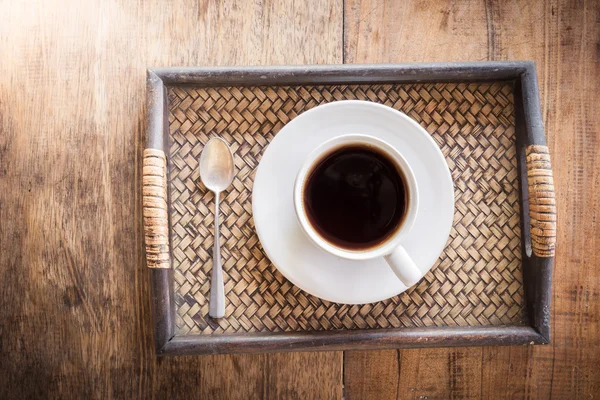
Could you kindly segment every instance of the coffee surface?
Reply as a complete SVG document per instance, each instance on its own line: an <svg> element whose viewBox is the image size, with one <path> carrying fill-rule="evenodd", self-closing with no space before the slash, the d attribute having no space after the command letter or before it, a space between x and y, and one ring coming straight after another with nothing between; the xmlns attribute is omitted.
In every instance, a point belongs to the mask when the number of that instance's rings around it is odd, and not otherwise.
<svg viewBox="0 0 600 400"><path fill-rule="evenodd" d="M304 204L307 216L314 229L327 241L337 246L350 250L362 250L377 246L398 230L401 224L407 208L408 194L402 174L388 156L377 150L367 146L353 145L335 150L316 163L309 175L304 187Z"/></svg>

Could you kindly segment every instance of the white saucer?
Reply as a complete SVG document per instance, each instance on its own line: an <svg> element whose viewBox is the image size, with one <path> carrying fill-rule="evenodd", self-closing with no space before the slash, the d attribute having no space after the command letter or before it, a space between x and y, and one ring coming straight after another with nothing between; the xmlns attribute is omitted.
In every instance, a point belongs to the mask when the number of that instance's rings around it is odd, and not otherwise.
<svg viewBox="0 0 600 400"><path fill-rule="evenodd" d="M293 191L295 178L307 155L324 141L342 134L356 133L374 136L392 144L404 157L412 168L419 187L419 210L409 238L402 244L424 274L429 271L445 247L453 222L454 196L452 179L443 155L431 136L413 120L397 110L372 102L350 100L330 103L313 108L292 120L274 138L263 155L256 173L252 196L253 216L258 236L268 257L284 276L306 292L332 302L354 304L377 302L398 295L407 289L398 279L382 258L365 261L353 261L335 257L315 246L305 235L301 229L294 210Z"/></svg>

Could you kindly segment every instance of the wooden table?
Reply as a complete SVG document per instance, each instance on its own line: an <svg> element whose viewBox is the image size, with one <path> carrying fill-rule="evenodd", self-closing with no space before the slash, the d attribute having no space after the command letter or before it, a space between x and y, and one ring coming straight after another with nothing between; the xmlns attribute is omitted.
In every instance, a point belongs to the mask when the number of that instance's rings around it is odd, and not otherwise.
<svg viewBox="0 0 600 400"><path fill-rule="evenodd" d="M343 398L597 398L600 394L600 111L598 104L600 89L600 2L463 1L459 2L323 0L308 6L299 1L203 2L67 2L4 2L0 9L0 373L0 398L60 397L95 398ZM552 314L552 342L549 346L464 348L367 352L341 352L216 356L157 359L153 351L148 273L144 264L141 219L141 148L146 125L145 71L148 66L167 66L504 60L533 58L537 63L544 119L557 187L559 225Z"/></svg>

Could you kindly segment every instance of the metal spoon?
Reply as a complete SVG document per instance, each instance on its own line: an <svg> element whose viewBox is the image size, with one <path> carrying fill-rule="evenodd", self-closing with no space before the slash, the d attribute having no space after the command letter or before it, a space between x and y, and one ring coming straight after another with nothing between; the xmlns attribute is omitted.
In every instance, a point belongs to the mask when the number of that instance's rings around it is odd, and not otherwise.
<svg viewBox="0 0 600 400"><path fill-rule="evenodd" d="M208 141L203 150L200 159L200 177L205 186L215 194L215 217L214 215L215 233L213 251L213 262L211 284L209 310L209 315L214 318L220 318L224 317L225 311L225 301L223 277L220 249L219 220L219 207L220 193L229 187L232 182L234 174L234 166L232 153L227 143L223 140L219 138L213 138Z"/></svg>

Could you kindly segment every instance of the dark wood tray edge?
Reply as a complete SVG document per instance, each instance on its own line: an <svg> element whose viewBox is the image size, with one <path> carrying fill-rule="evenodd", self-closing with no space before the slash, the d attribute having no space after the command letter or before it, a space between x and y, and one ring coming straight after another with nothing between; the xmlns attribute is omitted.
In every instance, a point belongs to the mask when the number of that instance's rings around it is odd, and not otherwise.
<svg viewBox="0 0 600 400"><path fill-rule="evenodd" d="M442 327L366 330L321 331L265 334L257 333L216 335L208 340L202 335L177 336L165 344L159 355L180 355L203 354L236 353L279 352L302 351L306 350L317 351L356 350L399 348L445 347L495 345L517 345L542 343L538 332L527 326L489 326L487 327Z"/></svg>
<svg viewBox="0 0 600 400"><path fill-rule="evenodd" d="M262 67L160 68L148 70L147 90L148 102L148 124L145 149L155 149L167 153L168 112L166 86L195 85L255 85L322 84L439 81L487 81L510 80L515 82L515 122L522 211L522 247L527 316L530 326L503 326L402 328L387 330L365 330L226 335L197 335L175 336L175 311L172 268L150 268L155 341L157 355L172 355L285 351L464 346L546 344L550 342L550 311L552 270L554 259L554 240L541 251L532 247L532 236L537 239L531 228L536 229L537 219L532 218L530 195L534 200L538 192L530 182L528 188L529 152L547 151L539 100L535 63L531 60L505 62L444 63L434 64L349 65ZM147 210L144 202L144 222L147 250L149 241L148 233L154 227L146 221ZM546 167L552 180L549 159ZM556 220L555 208L550 218ZM169 179L165 175L164 182L165 188ZM147 264L152 265L147 251ZM550 195L554 198L553 186Z"/></svg>

